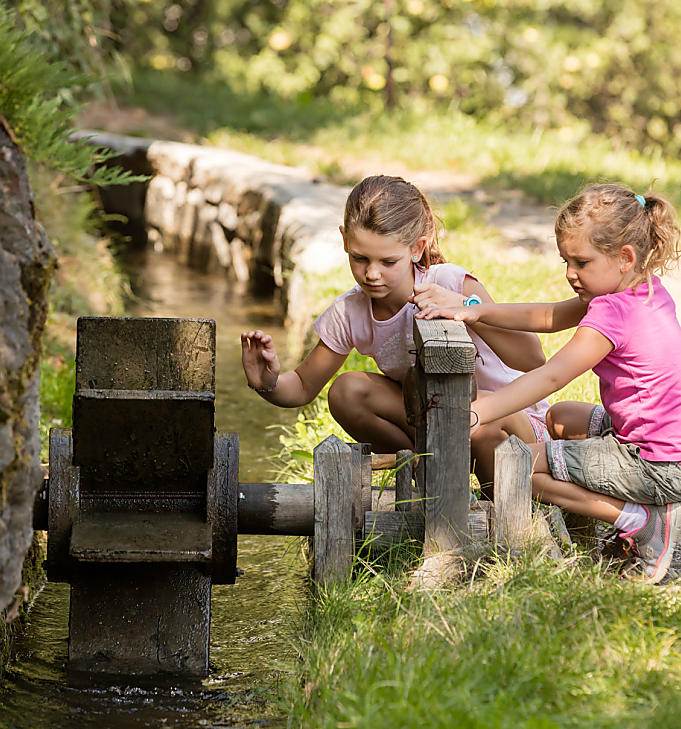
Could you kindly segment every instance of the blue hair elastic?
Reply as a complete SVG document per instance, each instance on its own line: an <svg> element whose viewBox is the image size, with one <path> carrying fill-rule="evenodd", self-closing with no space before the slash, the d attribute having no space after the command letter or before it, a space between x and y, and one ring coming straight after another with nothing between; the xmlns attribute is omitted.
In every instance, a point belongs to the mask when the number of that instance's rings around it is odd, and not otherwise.
<svg viewBox="0 0 681 729"><path fill-rule="evenodd" d="M646 203L645 197L639 194L635 194L635 198L639 204L643 207L645 207Z"/></svg>

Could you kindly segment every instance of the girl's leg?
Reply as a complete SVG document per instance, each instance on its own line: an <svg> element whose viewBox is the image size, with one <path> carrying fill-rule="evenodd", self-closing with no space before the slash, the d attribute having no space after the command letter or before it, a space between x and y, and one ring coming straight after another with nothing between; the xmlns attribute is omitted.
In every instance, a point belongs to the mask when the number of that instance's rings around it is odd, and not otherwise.
<svg viewBox="0 0 681 729"><path fill-rule="evenodd" d="M546 423L552 439L568 440L583 439L588 436L588 428L592 411L594 407L593 403L577 402L558 402L547 411Z"/></svg>
<svg viewBox="0 0 681 729"><path fill-rule="evenodd" d="M528 444L532 452L533 465L532 488L533 496L546 503L555 504L573 513L598 519L613 524L619 516L624 506L625 502L610 496L591 491L571 482L554 479L550 471L544 443Z"/></svg>
<svg viewBox="0 0 681 729"><path fill-rule="evenodd" d="M486 497L493 499L494 459L494 452L495 448L513 434L526 443L536 443L536 438L534 430L526 413L518 412L486 424L477 429L471 437L471 454L473 462L473 470L481 486L481 490ZM478 391L478 397L485 397L492 393L486 391Z"/></svg>
<svg viewBox="0 0 681 729"><path fill-rule="evenodd" d="M413 449L414 429L407 424L401 385L380 374L364 372L347 372L338 376L329 389L328 398L331 414L347 433L358 441L370 443L374 452L391 453L403 449Z"/></svg>
<svg viewBox="0 0 681 729"><path fill-rule="evenodd" d="M615 525L620 531L620 535L633 549L649 583L657 583L665 577L681 534L681 502L658 505L649 504L643 505L632 504L611 496L591 491L571 482L554 479L550 471L545 444L534 444L529 446L533 457L532 495L542 501L560 506L571 512L598 519ZM638 516L639 526L633 526L630 521L637 511L642 513ZM626 506L629 513L623 515ZM629 522L629 527L624 526L624 522Z"/></svg>

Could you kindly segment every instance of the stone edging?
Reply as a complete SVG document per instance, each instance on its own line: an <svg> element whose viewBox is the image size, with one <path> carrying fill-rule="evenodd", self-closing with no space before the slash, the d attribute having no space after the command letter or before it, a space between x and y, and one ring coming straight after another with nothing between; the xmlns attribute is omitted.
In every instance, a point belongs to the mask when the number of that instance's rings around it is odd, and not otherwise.
<svg viewBox="0 0 681 729"><path fill-rule="evenodd" d="M174 252L181 260L205 270L223 269L237 281L248 280L259 294L281 289L286 322L300 339L309 325L311 304L306 297L305 277L323 274L343 266L345 259L339 230L348 189L317 181L308 173L295 168L275 164L232 150L95 132L81 132L77 136L90 138L92 143L121 153L112 161L131 171L151 175L149 183L100 190L105 210L128 216L132 233L146 235L151 244Z"/></svg>

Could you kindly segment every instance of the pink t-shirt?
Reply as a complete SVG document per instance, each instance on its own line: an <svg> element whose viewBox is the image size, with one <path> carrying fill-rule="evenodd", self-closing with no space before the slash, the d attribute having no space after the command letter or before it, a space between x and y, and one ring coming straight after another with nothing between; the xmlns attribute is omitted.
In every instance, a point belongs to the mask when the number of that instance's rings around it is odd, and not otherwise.
<svg viewBox="0 0 681 729"><path fill-rule="evenodd" d="M614 349L592 369L599 376L601 401L612 420L615 435L620 442L638 445L642 459L653 461L681 461L681 328L676 317L674 301L657 277L653 277L653 296L648 300L648 284L641 284L635 289L596 297L590 302L588 310L579 325L593 328L612 342Z"/></svg>
<svg viewBox="0 0 681 729"><path fill-rule="evenodd" d="M355 347L361 354L372 356L380 370L394 381L402 382L408 369L415 360L413 334L413 318L418 309L416 305L408 302L390 319L382 321L374 318L370 300L358 285L338 298L319 316L313 325L321 340L336 353L347 354ZM476 377L479 389L494 391L514 380L522 373L505 365L493 351L476 333L469 329L470 336L477 349ZM425 270L414 267L415 283L434 283L461 294L465 276L473 276L464 269L452 263L434 264ZM543 421L549 403L545 400L525 410Z"/></svg>

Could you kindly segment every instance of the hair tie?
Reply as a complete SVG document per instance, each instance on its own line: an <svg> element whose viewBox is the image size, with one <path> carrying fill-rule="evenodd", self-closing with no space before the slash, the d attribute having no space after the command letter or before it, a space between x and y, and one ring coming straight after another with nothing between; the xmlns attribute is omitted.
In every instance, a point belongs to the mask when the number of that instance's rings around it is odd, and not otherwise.
<svg viewBox="0 0 681 729"><path fill-rule="evenodd" d="M635 194L635 198L640 205L644 208L645 208L646 202L645 197L639 194Z"/></svg>

